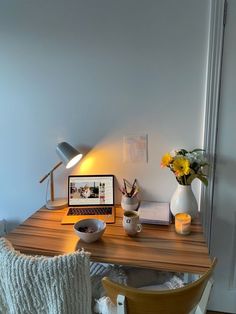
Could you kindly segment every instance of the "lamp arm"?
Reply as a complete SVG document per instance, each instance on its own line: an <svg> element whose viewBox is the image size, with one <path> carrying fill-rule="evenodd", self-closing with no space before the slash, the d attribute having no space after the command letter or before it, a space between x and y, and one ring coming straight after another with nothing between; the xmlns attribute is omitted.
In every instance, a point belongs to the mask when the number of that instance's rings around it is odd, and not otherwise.
<svg viewBox="0 0 236 314"><path fill-rule="evenodd" d="M63 162L60 162L54 166L39 182L40 183L42 183L47 177L53 173L53 171L57 169L62 163Z"/></svg>

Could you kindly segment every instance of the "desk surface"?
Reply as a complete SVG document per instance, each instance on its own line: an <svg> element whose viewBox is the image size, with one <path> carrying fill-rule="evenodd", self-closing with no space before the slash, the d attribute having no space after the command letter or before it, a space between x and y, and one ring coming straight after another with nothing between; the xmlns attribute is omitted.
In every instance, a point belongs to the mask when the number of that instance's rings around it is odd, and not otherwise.
<svg viewBox="0 0 236 314"><path fill-rule="evenodd" d="M7 236L15 248L23 253L51 256L72 252L78 248L82 247L91 253L91 260L96 261L110 263L127 265L157 269L161 270L187 272L200 274L206 271L211 265L211 260L208 253L208 249L204 239L201 225L198 223L191 225L191 234L185 236L176 234L173 224L168 226L154 225L150 225L144 224L142 232L135 237L130 237L125 234L122 225L122 208L116 207L116 224L108 224L102 239L96 242L88 244L81 241L75 234L73 230L73 225L61 225L60 222L65 210L55 210L51 211L45 208L42 208L36 212L24 222L11 232Z"/></svg>

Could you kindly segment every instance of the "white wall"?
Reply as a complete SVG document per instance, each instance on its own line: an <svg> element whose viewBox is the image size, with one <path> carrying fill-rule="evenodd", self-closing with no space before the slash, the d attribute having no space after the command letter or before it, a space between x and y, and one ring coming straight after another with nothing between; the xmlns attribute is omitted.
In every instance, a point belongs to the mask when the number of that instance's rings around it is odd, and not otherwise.
<svg viewBox="0 0 236 314"><path fill-rule="evenodd" d="M236 313L236 301L235 297L236 293L236 195L235 191L236 181L236 140L235 136L236 128L235 122L236 112L236 108L235 104L236 94L235 84L236 78L236 4L235 0L229 0L228 5L227 20L225 29L224 48L222 68L221 98L220 100L217 139L216 160L216 167L214 187L213 210L212 216L210 250L211 255L217 257L218 260L214 274L214 283L209 305L209 309L216 311L228 313Z"/></svg>
<svg viewBox="0 0 236 314"><path fill-rule="evenodd" d="M74 169L72 173L114 173L119 181L124 177L132 181L136 176L143 190L142 197L146 199L168 201L176 186L174 176L166 170L160 169L160 159L165 152L179 146L189 149L201 146L205 92L205 86L209 8L209 0L167 0L163 1L151 0L114 0L26 1L9 0L0 2L0 125L1 147L0 160L1 192L0 215L14 224L24 219L45 202L46 185L40 185L38 181L58 160L55 151L56 144L63 139L85 150L91 149L81 165ZM122 158L122 141L124 134L148 134L149 159L147 164L124 164ZM61 194L66 194L66 177L70 173L61 168L56 177L57 189Z"/></svg>

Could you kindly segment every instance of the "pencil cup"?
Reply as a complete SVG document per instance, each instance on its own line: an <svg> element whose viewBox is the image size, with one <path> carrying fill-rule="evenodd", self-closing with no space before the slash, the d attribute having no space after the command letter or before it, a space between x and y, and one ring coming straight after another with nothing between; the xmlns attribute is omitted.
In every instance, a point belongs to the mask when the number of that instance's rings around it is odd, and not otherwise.
<svg viewBox="0 0 236 314"><path fill-rule="evenodd" d="M139 203L139 202L136 196L132 197L127 197L126 195L122 195L121 203L121 207L125 210L123 211L128 211L132 210L134 211L138 209Z"/></svg>

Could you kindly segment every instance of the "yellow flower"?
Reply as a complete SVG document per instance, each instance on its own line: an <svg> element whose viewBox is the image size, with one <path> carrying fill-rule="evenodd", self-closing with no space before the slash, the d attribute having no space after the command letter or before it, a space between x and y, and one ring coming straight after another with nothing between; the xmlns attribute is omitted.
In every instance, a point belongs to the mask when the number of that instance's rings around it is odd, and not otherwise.
<svg viewBox="0 0 236 314"><path fill-rule="evenodd" d="M171 153L167 153L162 157L161 166L162 167L168 167L173 160L173 157L169 154Z"/></svg>
<svg viewBox="0 0 236 314"><path fill-rule="evenodd" d="M179 176L188 175L190 172L190 164L189 160L183 157L181 157L174 160L173 165L173 169L175 173L175 175L179 177Z"/></svg>

